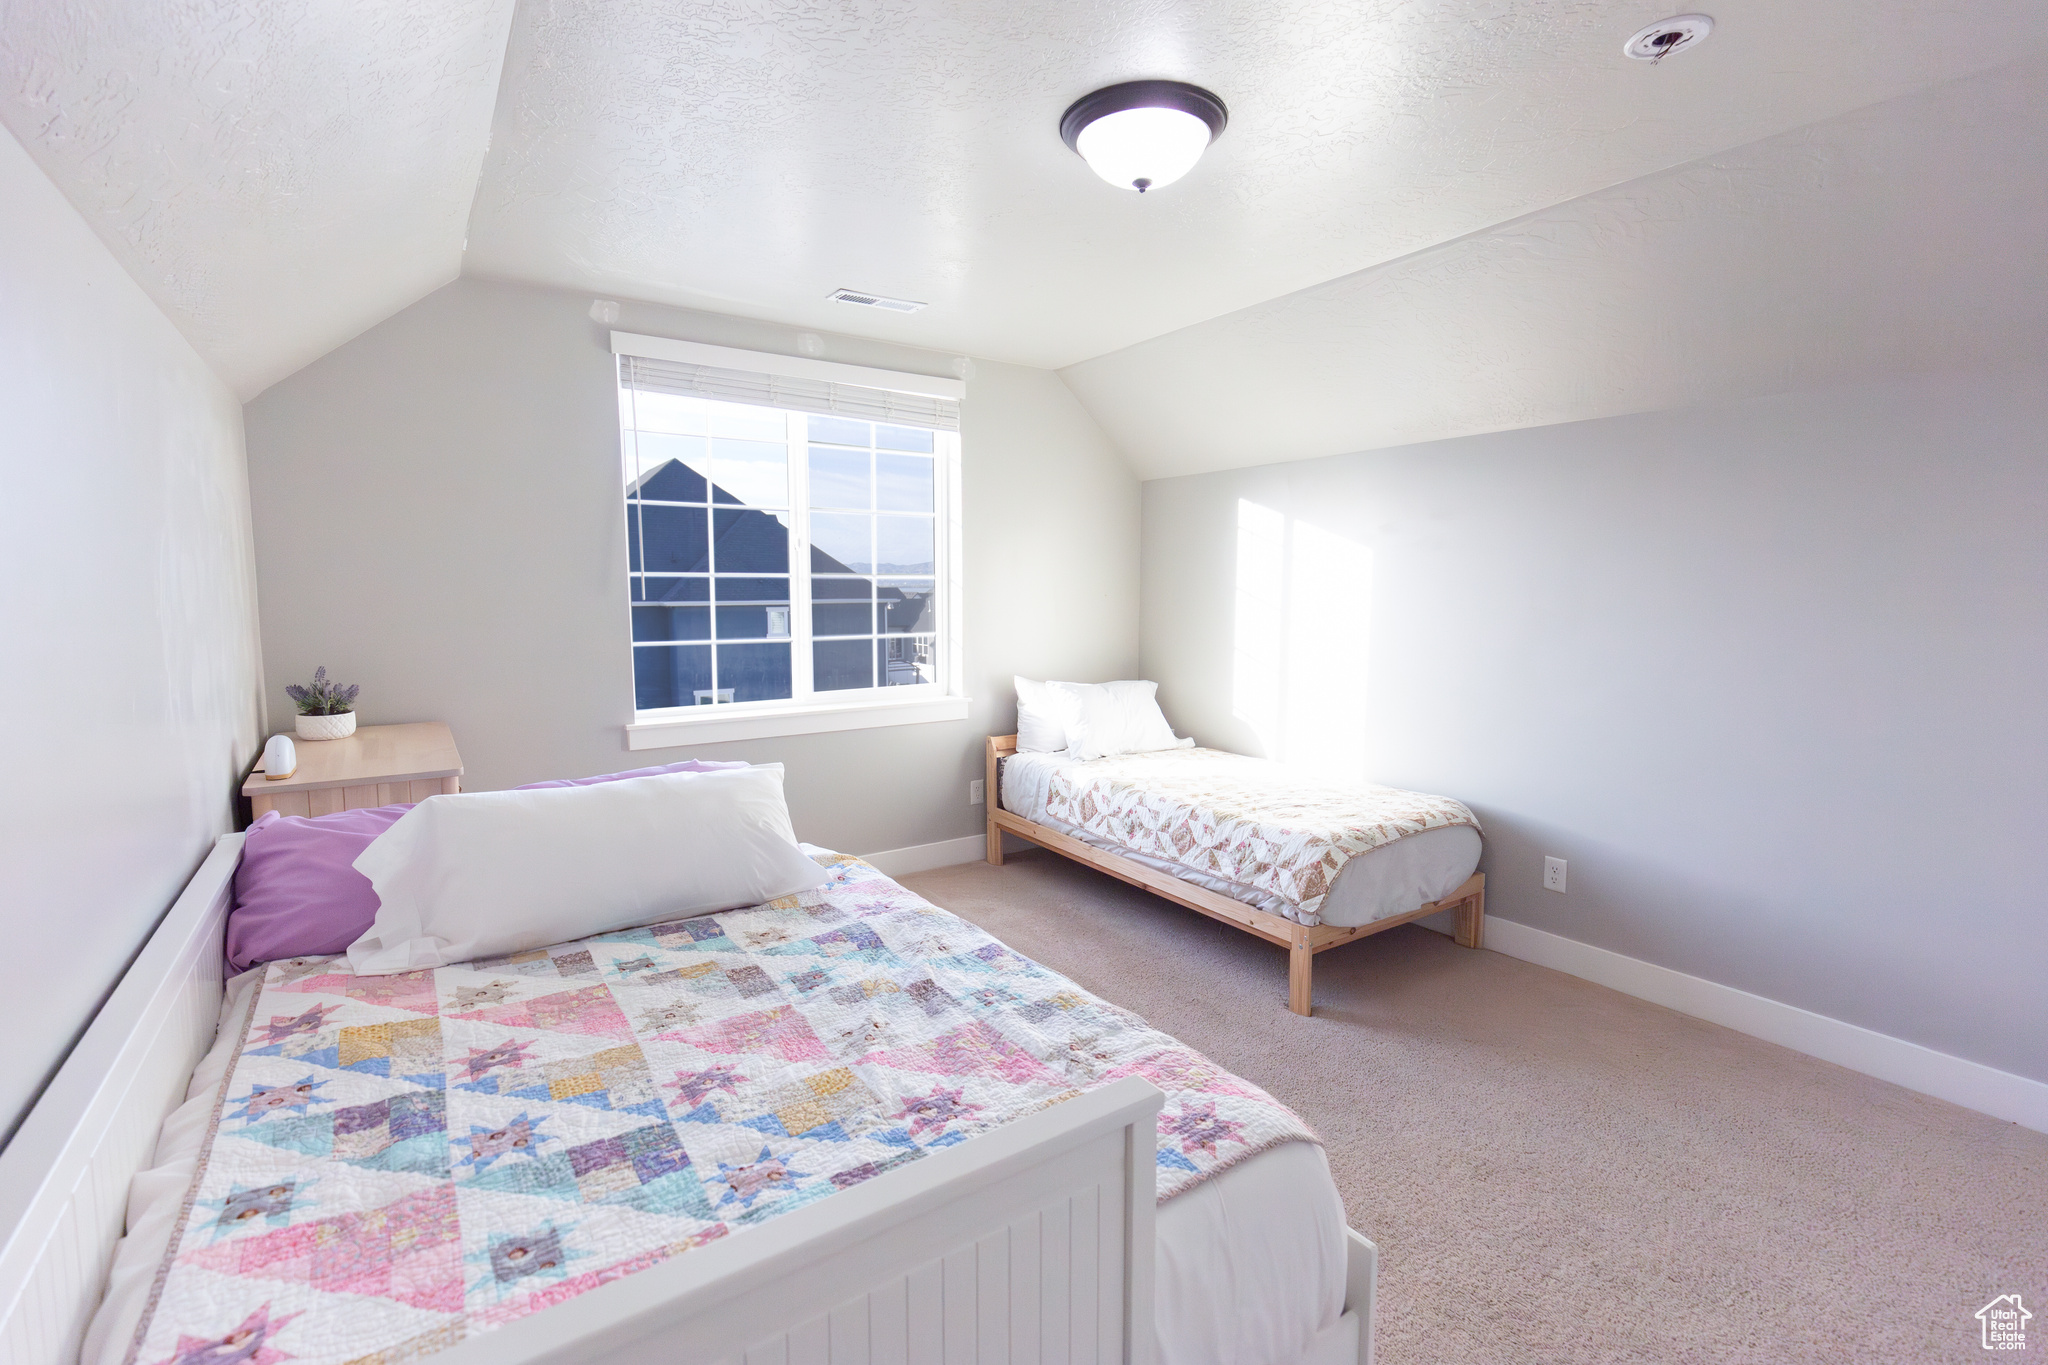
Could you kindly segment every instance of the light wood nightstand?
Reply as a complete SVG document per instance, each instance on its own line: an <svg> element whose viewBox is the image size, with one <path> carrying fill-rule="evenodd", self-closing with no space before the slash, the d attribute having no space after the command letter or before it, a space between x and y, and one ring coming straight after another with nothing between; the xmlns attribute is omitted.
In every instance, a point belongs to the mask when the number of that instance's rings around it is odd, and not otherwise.
<svg viewBox="0 0 2048 1365"><path fill-rule="evenodd" d="M430 795L459 792L462 763L448 725L438 722L362 727L349 738L331 741L294 740L299 765L291 777L271 782L260 767L243 784L242 794L251 800L252 820L272 810L287 816L318 816L343 810L419 801Z"/></svg>

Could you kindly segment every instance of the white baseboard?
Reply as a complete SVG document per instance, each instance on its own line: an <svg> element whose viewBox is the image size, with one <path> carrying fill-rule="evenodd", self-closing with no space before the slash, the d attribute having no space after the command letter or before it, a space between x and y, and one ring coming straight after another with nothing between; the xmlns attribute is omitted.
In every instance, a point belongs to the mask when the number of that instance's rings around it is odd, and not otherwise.
<svg viewBox="0 0 2048 1365"><path fill-rule="evenodd" d="M859 855L865 861L891 878L947 866L982 861L987 853L986 835L974 835L943 841Z"/></svg>
<svg viewBox="0 0 2048 1365"><path fill-rule="evenodd" d="M1593 982L1609 988L1979 1112L2048 1133L2048 1084L1947 1054L1833 1018L1507 920L1488 917L1485 927L1486 948ZM1424 921L1423 926L1447 934L1450 926Z"/></svg>

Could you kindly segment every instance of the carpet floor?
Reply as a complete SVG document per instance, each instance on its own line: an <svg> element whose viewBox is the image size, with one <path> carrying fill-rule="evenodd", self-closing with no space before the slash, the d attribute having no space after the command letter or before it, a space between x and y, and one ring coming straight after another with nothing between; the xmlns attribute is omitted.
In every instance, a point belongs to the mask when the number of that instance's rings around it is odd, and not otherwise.
<svg viewBox="0 0 2048 1365"><path fill-rule="evenodd" d="M980 863L911 875L904 884L1267 1088L1321 1132L1352 1224L1381 1247L1377 1342L1382 1365L1535 1365L1553 1362L1937 1362L1987 1359L1973 1314L1996 1295L2017 1292L2039 1317L2020 1361L2048 1352L2048 1137L1493 952L1470 952L1418 926L1401 927L1318 958L1315 1018L1287 1013L1284 951L1052 855L1033 851L996 868Z"/></svg>

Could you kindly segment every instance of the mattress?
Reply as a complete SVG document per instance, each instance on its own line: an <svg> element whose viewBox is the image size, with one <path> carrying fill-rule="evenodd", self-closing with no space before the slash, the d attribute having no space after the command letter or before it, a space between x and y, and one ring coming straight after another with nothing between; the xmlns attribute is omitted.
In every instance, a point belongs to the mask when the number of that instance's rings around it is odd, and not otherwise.
<svg viewBox="0 0 2048 1365"><path fill-rule="evenodd" d="M1158 1310L1164 1362L1193 1365L1320 1358L1342 1313L1345 1217L1314 1136L1270 1096L858 862L817 850L833 881L824 889L761 907L605 935L538 952L387 977L354 978L341 958L271 963L231 982L219 1037L131 1191L128 1228L82 1358L87 1365L207 1359L209 1346L307 1362L415 1358L776 1216L1095 1084L1140 1074L1162 1087Z"/></svg>
<svg viewBox="0 0 2048 1365"><path fill-rule="evenodd" d="M1481 832L1472 824L1450 824L1409 833L1347 858L1317 908L1318 923L1351 928L1407 913L1450 894L1476 871L1482 848ZM1138 850L1056 817L1048 809L1056 775L1085 782L1088 772L1110 760L1081 761L1058 753L1019 752L1003 760L999 790L1004 809L1098 847L1284 918L1301 918L1296 907L1277 894L1203 870L1183 861ZM1206 750L1176 751L1176 763L1199 762Z"/></svg>

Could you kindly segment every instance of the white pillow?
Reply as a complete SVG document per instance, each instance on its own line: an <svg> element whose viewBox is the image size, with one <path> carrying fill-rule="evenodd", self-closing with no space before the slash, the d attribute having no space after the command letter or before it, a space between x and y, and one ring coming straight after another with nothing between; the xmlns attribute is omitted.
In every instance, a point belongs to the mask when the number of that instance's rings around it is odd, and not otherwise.
<svg viewBox="0 0 2048 1365"><path fill-rule="evenodd" d="M1019 750L1026 752L1062 752L1068 747L1067 725L1077 716L1077 707L1071 696L1057 690L1072 685L1036 681L1017 676L1013 678L1018 704L1017 740Z"/></svg>
<svg viewBox="0 0 2048 1365"><path fill-rule="evenodd" d="M828 876L796 845L784 797L780 763L717 771L663 774L586 786L431 796L390 826L353 863L374 887L382 903L373 924L347 951L351 967L358 975L384 975L558 944L591 934L760 903L826 884Z"/></svg>
<svg viewBox="0 0 2048 1365"><path fill-rule="evenodd" d="M1154 751L1181 746L1156 702L1156 681L1118 681L1097 685L1052 682L1048 687L1070 699L1075 712L1067 727L1067 752L1073 757L1084 760L1125 753Z"/></svg>

